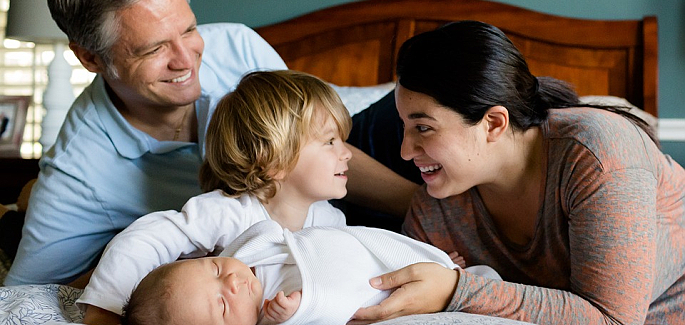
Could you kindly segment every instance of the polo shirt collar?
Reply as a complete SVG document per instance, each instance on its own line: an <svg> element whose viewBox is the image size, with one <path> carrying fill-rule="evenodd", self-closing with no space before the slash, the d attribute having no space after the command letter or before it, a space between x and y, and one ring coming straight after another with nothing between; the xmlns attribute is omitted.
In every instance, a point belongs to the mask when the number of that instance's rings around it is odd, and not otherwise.
<svg viewBox="0 0 685 325"><path fill-rule="evenodd" d="M173 141L160 141L152 137L146 133L135 128L127 121L116 108L110 98L106 90L106 84L103 78L98 73L93 82L94 87L93 100L95 108L104 128L105 134L108 136L116 150L121 156L130 159L137 159L147 153L160 154L170 152L183 147L195 145L192 143Z"/></svg>

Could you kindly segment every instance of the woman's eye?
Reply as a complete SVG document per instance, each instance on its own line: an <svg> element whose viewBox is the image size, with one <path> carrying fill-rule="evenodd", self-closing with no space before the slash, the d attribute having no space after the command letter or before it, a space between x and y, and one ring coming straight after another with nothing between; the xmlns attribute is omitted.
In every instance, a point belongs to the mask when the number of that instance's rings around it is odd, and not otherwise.
<svg viewBox="0 0 685 325"><path fill-rule="evenodd" d="M421 125L417 125L416 128L419 133L422 133L428 131L430 128L426 126Z"/></svg>

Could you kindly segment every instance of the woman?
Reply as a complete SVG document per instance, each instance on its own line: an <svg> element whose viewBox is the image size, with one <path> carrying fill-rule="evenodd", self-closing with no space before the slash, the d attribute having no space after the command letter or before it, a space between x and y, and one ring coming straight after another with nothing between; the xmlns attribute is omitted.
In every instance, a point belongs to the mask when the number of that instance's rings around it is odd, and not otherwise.
<svg viewBox="0 0 685 325"><path fill-rule="evenodd" d="M426 183L415 195L403 227L404 233L449 252L458 251L469 265L486 263L502 275L503 281L491 280L459 271L443 270L429 264L417 264L370 280L377 289L401 288L379 305L359 310L355 316L358 321L384 319L410 314L444 310L486 314L543 324L652 323L685 324L685 170L662 152L644 122L616 107L582 107L574 91L559 80L532 76L522 55L498 28L481 22L463 21L416 36L402 45L398 59L397 109L405 127L401 156L414 162Z"/></svg>

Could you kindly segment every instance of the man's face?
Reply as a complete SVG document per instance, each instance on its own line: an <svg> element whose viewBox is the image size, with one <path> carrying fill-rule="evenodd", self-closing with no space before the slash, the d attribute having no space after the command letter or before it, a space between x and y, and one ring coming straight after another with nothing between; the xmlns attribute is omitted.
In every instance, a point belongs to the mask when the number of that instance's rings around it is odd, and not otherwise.
<svg viewBox="0 0 685 325"><path fill-rule="evenodd" d="M167 110L193 103L200 95L200 85L198 75L204 43L196 28L196 19L186 0L141 0L132 6L120 11L118 15L120 25L119 37L112 47L112 67L116 70L118 77L105 74L105 78L115 95L122 101L126 108L149 108Z"/></svg>

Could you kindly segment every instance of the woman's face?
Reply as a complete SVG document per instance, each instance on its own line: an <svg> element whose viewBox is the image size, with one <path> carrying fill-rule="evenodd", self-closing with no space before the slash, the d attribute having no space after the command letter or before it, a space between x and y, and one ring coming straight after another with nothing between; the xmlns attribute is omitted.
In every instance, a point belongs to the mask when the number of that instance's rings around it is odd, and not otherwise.
<svg viewBox="0 0 685 325"><path fill-rule="evenodd" d="M398 84L395 94L397 109L404 124L404 136L401 148L401 157L406 160L413 160L414 164L420 169L422 178L426 182L428 194L438 199L460 194L480 183L484 175L485 160L486 128L482 127L483 122L473 125L466 124L463 118L455 112L439 104L431 97L421 93L411 91Z"/></svg>

